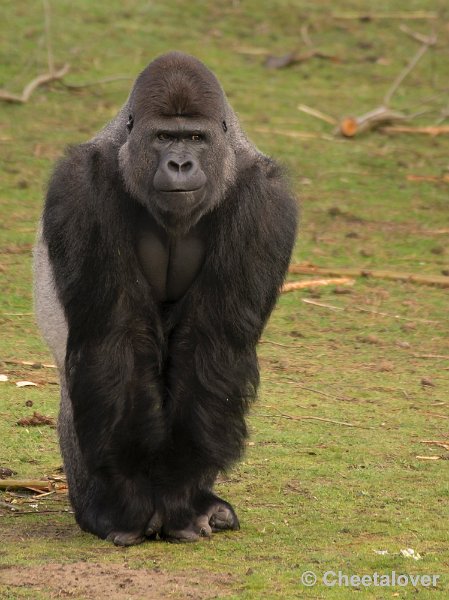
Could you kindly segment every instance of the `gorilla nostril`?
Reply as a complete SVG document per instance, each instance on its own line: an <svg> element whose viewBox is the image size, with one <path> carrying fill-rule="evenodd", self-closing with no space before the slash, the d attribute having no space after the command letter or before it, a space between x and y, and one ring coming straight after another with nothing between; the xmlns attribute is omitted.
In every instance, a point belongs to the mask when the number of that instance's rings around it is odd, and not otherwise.
<svg viewBox="0 0 449 600"><path fill-rule="evenodd" d="M181 165L173 160L169 160L167 164L168 169L172 171L178 172L182 169L182 165Z"/></svg>
<svg viewBox="0 0 449 600"><path fill-rule="evenodd" d="M193 166L193 165L192 161L184 161L180 166L180 167L181 172L187 172L191 170Z"/></svg>

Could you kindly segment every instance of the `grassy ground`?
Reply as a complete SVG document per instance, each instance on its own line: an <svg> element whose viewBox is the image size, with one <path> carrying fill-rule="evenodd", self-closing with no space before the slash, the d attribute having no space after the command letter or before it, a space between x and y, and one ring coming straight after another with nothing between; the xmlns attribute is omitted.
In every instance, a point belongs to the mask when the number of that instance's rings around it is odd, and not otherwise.
<svg viewBox="0 0 449 600"><path fill-rule="evenodd" d="M83 533L75 525L64 495L38 500L39 514L13 515L4 504L13 500L21 511L35 511L36 500L12 494L0 495L0 598L98 598L106 593L112 598L347 598L361 594L373 598L449 598L448 508L449 504L448 452L440 447L422 444L422 440L449 440L449 379L448 290L380 280L359 279L348 295L330 287L318 292L295 292L281 297L259 350L262 372L261 393L250 417L251 437L245 458L218 486L219 493L233 502L241 517L242 530L194 545L146 544L123 551ZM287 0L226 2L113 0L98 2L53 2L53 51L58 64L70 62L69 83L89 82L114 75L135 75L154 56L173 47L199 56L218 74L248 133L263 151L279 158L289 169L302 204L302 226L294 259L334 267L384 268L438 275L449 272L448 183L408 181L407 175L447 175L449 138L372 133L354 140L289 138L278 133L287 131L329 133L332 127L296 110L301 102L335 115L360 114L378 105L394 78L419 46L399 29L401 22L424 34L435 31L439 41L394 95L393 106L401 110L435 109L415 123L434 123L447 102L449 15L445 0L384 0L376 3ZM44 190L53 162L67 144L84 141L113 116L127 95L131 79L72 91L58 85L37 90L28 105L0 105L2 174L0 238L0 360L52 362L36 328L32 312L31 251ZM0 467L12 468L19 477L42 478L60 465L55 429L49 427L23 428L15 423L36 411L57 417L58 389L55 371L3 363L0 369L11 381L0 384ZM11 3L1 8L3 55L0 85L17 92L46 66L41 2ZM325 587L320 580L326 571L349 574L398 573L440 575L437 587ZM299 29L306 23L316 47L340 61L313 59L285 70L265 70L259 49L281 56L300 44ZM435 11L438 19L399 19L397 12ZM303 571L315 571L319 582L312 588L300 583ZM339 17L367 12L370 5L376 17L362 20ZM406 559L399 551L412 547L423 560ZM27 378L40 386L20 389L13 382ZM356 425L352 427L327 421L297 419L307 415ZM78 580L68 578L66 566L81 574ZM307 298L342 310L301 302ZM422 455L443 457L438 460L420 460ZM83 585L84 577L100 586ZM159 592L150 586L160 580Z"/></svg>

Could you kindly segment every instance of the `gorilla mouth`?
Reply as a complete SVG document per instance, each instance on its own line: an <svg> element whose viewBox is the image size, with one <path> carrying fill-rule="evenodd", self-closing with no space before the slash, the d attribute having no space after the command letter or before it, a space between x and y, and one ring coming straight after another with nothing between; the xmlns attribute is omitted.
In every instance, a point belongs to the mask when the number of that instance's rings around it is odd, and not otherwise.
<svg viewBox="0 0 449 600"><path fill-rule="evenodd" d="M180 194L184 194L193 193L201 190L203 186L200 187L191 189L176 189L164 190L160 190L161 193L165 193L170 194L175 193Z"/></svg>

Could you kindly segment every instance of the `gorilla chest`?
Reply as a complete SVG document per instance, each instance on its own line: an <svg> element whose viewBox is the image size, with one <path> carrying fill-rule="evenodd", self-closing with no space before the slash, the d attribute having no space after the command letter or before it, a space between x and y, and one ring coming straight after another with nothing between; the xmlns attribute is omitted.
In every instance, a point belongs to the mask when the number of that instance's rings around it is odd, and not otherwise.
<svg viewBox="0 0 449 600"><path fill-rule="evenodd" d="M203 264L205 253L205 242L198 227L182 237L171 237L155 223L145 223L140 226L137 249L139 261L143 272L146 279L153 289L156 299L161 302L172 302L181 298L189 288L197 276Z"/></svg>

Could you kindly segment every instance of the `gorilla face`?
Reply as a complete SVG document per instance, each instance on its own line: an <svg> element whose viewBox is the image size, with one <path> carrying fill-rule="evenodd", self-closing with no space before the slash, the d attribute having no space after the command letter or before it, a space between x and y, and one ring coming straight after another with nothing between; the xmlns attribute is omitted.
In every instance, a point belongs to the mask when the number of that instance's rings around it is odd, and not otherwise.
<svg viewBox="0 0 449 600"><path fill-rule="evenodd" d="M130 113L127 125L128 139L119 151L120 168L127 189L152 215L167 231L175 235L184 234L206 213L213 209L224 197L235 176L235 154L228 139L225 118L225 104L224 95L214 75L195 59L189 57L190 65L182 57L182 69L177 64L181 59L174 53L165 58L162 66L157 59L143 72L137 80L130 98Z"/></svg>
<svg viewBox="0 0 449 600"><path fill-rule="evenodd" d="M223 189L223 165L231 163L226 148L225 133L223 129L199 119L175 117L161 119L156 123L146 123L130 117L127 127L131 129L128 140L120 151L122 173L128 190L142 203L163 227L174 233L184 233L221 200Z"/></svg>

